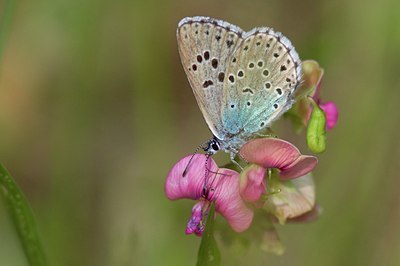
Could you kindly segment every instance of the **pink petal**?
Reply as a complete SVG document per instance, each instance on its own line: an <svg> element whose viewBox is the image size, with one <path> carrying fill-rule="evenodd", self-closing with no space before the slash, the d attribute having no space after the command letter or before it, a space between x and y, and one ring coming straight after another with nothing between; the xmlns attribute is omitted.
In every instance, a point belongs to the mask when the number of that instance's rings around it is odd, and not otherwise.
<svg viewBox="0 0 400 266"><path fill-rule="evenodd" d="M166 195L170 200L174 200L178 199L185 198L196 200L202 197L205 178L206 156L202 154L195 154L189 166L187 174L183 177L183 173L188 164L190 159L192 155L187 156L181 159L170 171L167 176L165 187L165 191ZM211 175L211 172L218 172L218 167L212 158L209 158L208 161L207 166L210 171L209 176Z"/></svg>
<svg viewBox="0 0 400 266"><path fill-rule="evenodd" d="M259 200L262 194L266 191L265 174L266 169L260 166L256 165L252 165L246 168L241 174L240 181L240 194L243 199L248 202L255 202Z"/></svg>
<svg viewBox="0 0 400 266"><path fill-rule="evenodd" d="M297 158L301 156L300 152L295 146L288 142L280 139L274 138L260 138L251 140L242 147L240 151L241 156L249 162L257 164L266 168L285 168L292 164Z"/></svg>
<svg viewBox="0 0 400 266"><path fill-rule="evenodd" d="M253 211L248 208L241 198L239 192L239 174L233 170L227 169L220 169L219 174L215 178L210 188L212 189L209 196L209 200L215 200L216 211L226 218L228 222L234 231L239 232L245 231L250 225L252 221L253 217Z"/></svg>
<svg viewBox="0 0 400 266"><path fill-rule="evenodd" d="M327 102L319 105L321 109L325 112L326 116L326 124L327 130L329 130L333 128L337 122L339 114L338 109L334 103L332 102Z"/></svg>
<svg viewBox="0 0 400 266"><path fill-rule="evenodd" d="M247 160L248 162L257 164L265 168L279 168L281 171L280 175L281 175L283 179L290 179L302 176L308 173L314 169L317 163L317 157L302 155L296 147L290 143L276 138L261 138L259 139L255 139L248 142L241 148L240 152L241 156Z"/></svg>
<svg viewBox="0 0 400 266"><path fill-rule="evenodd" d="M315 205L315 187L313 179L311 174L308 174L299 178L286 181L282 181L274 184L274 188L280 189L280 192L275 194L270 195L265 203L264 208L275 216L281 224L285 223L287 219L291 219L299 216L310 211Z"/></svg>
<svg viewBox="0 0 400 266"><path fill-rule="evenodd" d="M301 155L301 156L289 166L284 168L280 173L280 177L284 180L286 180L300 177L307 174L313 170L317 164L318 163L318 159L316 157L312 156Z"/></svg>
<svg viewBox="0 0 400 266"><path fill-rule="evenodd" d="M301 215L287 220L288 222L295 223L306 223L314 221L318 219L321 215L323 211L323 210L319 205L315 205L311 210Z"/></svg>
<svg viewBox="0 0 400 266"><path fill-rule="evenodd" d="M203 209L205 202L206 201L202 200L194 205L192 209L192 215L187 224L185 232L187 234L194 234L192 233L201 234L204 230L204 224L202 223L203 215Z"/></svg>

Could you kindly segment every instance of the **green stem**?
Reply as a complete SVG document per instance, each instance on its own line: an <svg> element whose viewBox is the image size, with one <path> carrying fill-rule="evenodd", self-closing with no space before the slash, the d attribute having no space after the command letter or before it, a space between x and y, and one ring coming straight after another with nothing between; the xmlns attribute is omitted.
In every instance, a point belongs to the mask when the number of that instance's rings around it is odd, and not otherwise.
<svg viewBox="0 0 400 266"><path fill-rule="evenodd" d="M32 211L26 198L5 167L0 162L0 192L4 198L7 208L7 209L18 234L19 239L22 245L29 264L35 266L41 266L48 265L43 249L42 245L39 238L35 221Z"/></svg>
<svg viewBox="0 0 400 266"><path fill-rule="evenodd" d="M215 214L214 216L215 206L214 201L211 205L207 218L206 226L199 249L198 254L197 266L219 266L221 263L221 258L220 251L218 247L217 243L214 237L213 226L214 228L214 222Z"/></svg>
<svg viewBox="0 0 400 266"><path fill-rule="evenodd" d="M11 23L11 21L14 5L14 0L5 0L2 7L0 7L0 10L4 10L1 12L0 21L0 63L1 63L3 51L5 44L5 42L9 27Z"/></svg>

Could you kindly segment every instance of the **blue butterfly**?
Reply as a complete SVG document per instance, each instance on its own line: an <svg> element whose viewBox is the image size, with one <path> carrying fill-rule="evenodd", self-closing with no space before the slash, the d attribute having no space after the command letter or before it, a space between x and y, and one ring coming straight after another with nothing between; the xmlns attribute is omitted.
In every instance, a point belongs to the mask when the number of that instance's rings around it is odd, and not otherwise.
<svg viewBox="0 0 400 266"><path fill-rule="evenodd" d="M181 61L201 111L213 135L203 148L209 156L220 150L229 153L232 161L244 143L265 129L291 107L294 101L293 95L301 80L301 61L291 42L279 32L267 27L255 28L247 33L238 27L224 21L206 17L188 17L181 20L178 25L177 34L178 45Z"/></svg>

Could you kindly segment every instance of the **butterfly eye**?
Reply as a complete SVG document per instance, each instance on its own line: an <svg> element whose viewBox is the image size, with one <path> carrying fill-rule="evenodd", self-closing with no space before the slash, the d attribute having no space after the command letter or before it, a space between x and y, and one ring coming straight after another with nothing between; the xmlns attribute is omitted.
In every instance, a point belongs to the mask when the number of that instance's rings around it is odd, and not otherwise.
<svg viewBox="0 0 400 266"><path fill-rule="evenodd" d="M211 146L213 150L218 151L219 150L219 146L215 143L213 143L212 146Z"/></svg>

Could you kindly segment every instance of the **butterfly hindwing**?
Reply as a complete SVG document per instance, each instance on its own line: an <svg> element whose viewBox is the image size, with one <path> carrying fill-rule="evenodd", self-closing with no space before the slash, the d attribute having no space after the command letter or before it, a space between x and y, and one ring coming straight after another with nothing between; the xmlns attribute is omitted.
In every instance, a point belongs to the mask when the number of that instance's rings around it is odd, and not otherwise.
<svg viewBox="0 0 400 266"><path fill-rule="evenodd" d="M232 55L226 70L227 78L224 83L224 106L222 110L222 121L225 129L232 135L250 135L255 132L259 131L270 125L272 121L277 118L290 108L293 102L292 97L294 91L299 83L301 77L300 60L289 40L280 33L276 32L268 28L257 28L243 35L244 40Z"/></svg>

